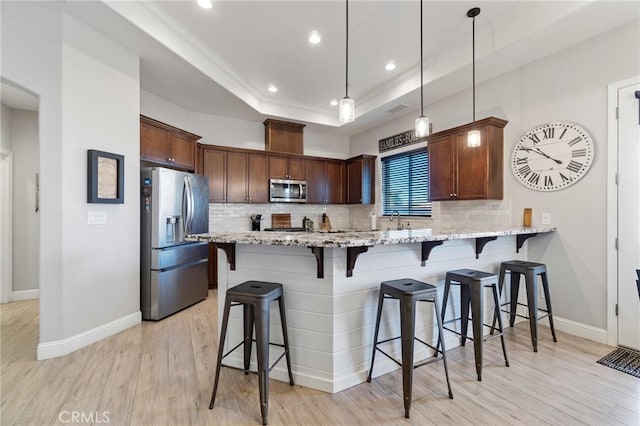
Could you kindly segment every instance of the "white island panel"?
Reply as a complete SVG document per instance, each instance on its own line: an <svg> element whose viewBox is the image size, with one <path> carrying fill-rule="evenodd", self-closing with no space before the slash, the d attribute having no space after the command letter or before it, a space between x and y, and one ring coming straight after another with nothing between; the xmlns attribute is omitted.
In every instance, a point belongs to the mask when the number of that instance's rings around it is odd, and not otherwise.
<svg viewBox="0 0 640 426"><path fill-rule="evenodd" d="M236 244L236 271L230 271L224 251L219 250L219 319L221 319L226 289L249 280L271 281L283 284L284 289L293 373L296 384L330 392L336 392L365 381L370 361L380 281L404 278L411 278L437 285L441 300L445 275L448 270L469 268L498 273L500 262L515 259L526 259L526 245L517 255L515 251L515 235L508 234L486 244L479 258L475 258L475 238L448 240L433 249L425 266L421 266L421 243L398 243L375 245L359 256L351 277L346 277L347 247L324 247L324 278L316 278L317 265L315 257L307 247L263 244ZM433 306L429 303L419 303L416 327L416 336L426 341L433 341L435 324ZM380 331L380 339L399 335L398 302L386 300ZM227 339L227 351L242 339L242 308L233 308ZM272 341L283 342L277 304L272 304L271 333ZM374 377L400 367L383 356L377 356ZM448 317L459 313L459 293L454 286L449 299ZM271 377L288 382L284 360L271 372ZM241 350L224 360L232 365L241 367ZM451 333L446 333L447 348L458 346L460 340ZM416 360L431 356L431 352L416 344ZM400 358L399 341L388 344L388 352ZM271 347L272 363L281 352L279 348Z"/></svg>

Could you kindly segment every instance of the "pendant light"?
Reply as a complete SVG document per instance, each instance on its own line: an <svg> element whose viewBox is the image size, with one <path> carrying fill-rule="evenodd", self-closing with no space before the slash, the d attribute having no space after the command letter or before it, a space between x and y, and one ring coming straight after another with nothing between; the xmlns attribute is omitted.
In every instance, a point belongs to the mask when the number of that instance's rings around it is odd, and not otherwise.
<svg viewBox="0 0 640 426"><path fill-rule="evenodd" d="M429 134L429 119L424 116L423 86L424 85L423 80L423 1L421 0L420 3L420 86L421 108L421 114L415 121L415 134L416 138L420 138L425 137Z"/></svg>
<svg viewBox="0 0 640 426"><path fill-rule="evenodd" d="M472 85L473 101L473 125L475 125L475 17L480 14L480 8L475 7L471 9L466 13L468 17L472 18L472 57L473 81ZM469 147L479 147L481 144L481 134L480 130L473 129L468 132L467 145Z"/></svg>
<svg viewBox="0 0 640 426"><path fill-rule="evenodd" d="M346 71L345 80L345 96L339 103L339 120L341 124L342 124L354 121L355 115L355 103L353 99L348 96L348 55L349 37L348 0L346 0L346 56L345 67Z"/></svg>

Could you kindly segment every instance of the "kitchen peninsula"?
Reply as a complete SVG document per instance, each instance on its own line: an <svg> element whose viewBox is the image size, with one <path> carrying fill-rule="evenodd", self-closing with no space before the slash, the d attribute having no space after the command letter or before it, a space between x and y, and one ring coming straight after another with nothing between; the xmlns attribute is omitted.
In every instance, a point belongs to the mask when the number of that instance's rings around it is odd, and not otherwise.
<svg viewBox="0 0 640 426"><path fill-rule="evenodd" d="M226 289L248 280L279 282L284 286L292 364L296 384L331 392L336 392L365 381L370 356L378 290L381 281L402 278L412 278L437 285L441 293L446 270L469 267L497 273L501 261L526 258L526 240L532 237L551 238L552 227L485 227L481 227L321 233L317 232L218 232L189 236L191 240L208 241L217 244L219 257L218 282L219 295L218 302L220 319ZM421 306L417 317L416 336L427 341L432 340L435 320L430 309ZM398 308L391 308L385 310L380 331L382 339L399 335ZM242 337L241 311L233 311L226 342L231 349ZM374 377L398 367L388 359L376 364ZM281 341L279 317L272 315L272 341ZM276 367L270 376L286 381L286 373ZM458 346L458 338L447 336L447 348ZM229 364L241 366L241 359L229 357ZM399 352L392 341L388 350L399 357ZM431 355L425 351L416 355L416 360ZM459 297L454 293L450 299L457 306ZM458 312L455 305L451 312Z"/></svg>

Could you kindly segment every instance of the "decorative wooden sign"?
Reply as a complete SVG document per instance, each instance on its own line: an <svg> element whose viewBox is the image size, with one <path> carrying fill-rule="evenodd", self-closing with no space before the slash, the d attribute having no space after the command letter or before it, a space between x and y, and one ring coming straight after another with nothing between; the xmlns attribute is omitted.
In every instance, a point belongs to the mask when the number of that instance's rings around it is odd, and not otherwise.
<svg viewBox="0 0 640 426"><path fill-rule="evenodd" d="M426 139L425 137L421 138L415 138L415 130L410 130L405 132L395 135L379 140L379 152L381 153L389 150L396 149L401 147L406 146L425 141Z"/></svg>

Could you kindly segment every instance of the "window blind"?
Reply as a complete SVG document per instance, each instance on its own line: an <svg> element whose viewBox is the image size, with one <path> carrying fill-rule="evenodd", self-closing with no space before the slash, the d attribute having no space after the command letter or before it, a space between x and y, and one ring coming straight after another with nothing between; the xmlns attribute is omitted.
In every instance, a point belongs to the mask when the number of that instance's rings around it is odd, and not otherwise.
<svg viewBox="0 0 640 426"><path fill-rule="evenodd" d="M425 148L415 150L381 158L382 176L382 193L383 215L390 215L395 211L404 216L431 216L431 205L428 192L429 184L428 154Z"/></svg>

